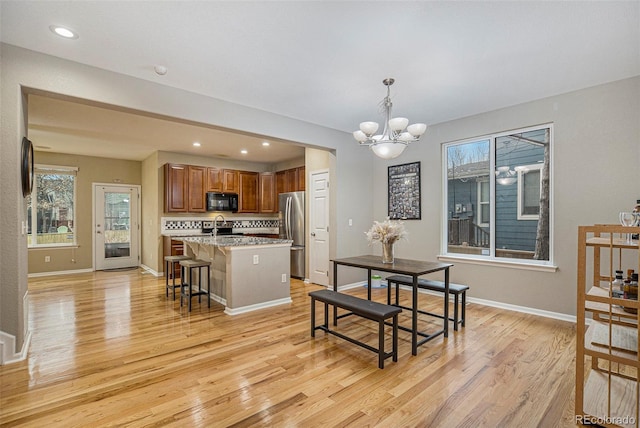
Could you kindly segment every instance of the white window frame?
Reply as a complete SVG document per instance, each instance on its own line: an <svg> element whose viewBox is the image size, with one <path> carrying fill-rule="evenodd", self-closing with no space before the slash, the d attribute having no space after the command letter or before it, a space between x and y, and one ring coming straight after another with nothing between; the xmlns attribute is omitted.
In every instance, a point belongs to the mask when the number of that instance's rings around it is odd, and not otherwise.
<svg viewBox="0 0 640 428"><path fill-rule="evenodd" d="M442 190L442 217L444 221L441 228L441 253L438 257L439 260L447 262L459 262L482 265L499 266L520 269L554 272L559 268L554 264L554 187L555 183L553 171L554 156L553 152L555 148L554 139L554 128L552 123L548 123L525 128L515 129L503 132L485 135L462 140L441 143L441 167L443 171ZM491 234L489 251L481 255L458 253L448 253L448 226L447 222L448 216L448 179L447 175L448 167L447 148L457 144L466 144L489 139L490 149L489 171L495 171L495 146L497 138L537 130L549 128L550 159L549 164L549 174L551 185L549 191L549 261L538 260L512 259L495 256L495 189L496 185L495 174L490 173L489 177L490 183L490 195L491 205L490 228Z"/></svg>
<svg viewBox="0 0 640 428"><path fill-rule="evenodd" d="M482 215L482 208L484 205L488 205L491 211L491 196L490 198L491 190L491 186L489 178L484 179L479 179L477 182L477 218L478 226L489 227L490 223L488 222L483 222ZM482 185L486 182L489 186L489 199L486 201L482 201Z"/></svg>
<svg viewBox="0 0 640 428"><path fill-rule="evenodd" d="M78 233L77 228L77 174L78 168L69 166L34 164L34 175L41 174L54 174L56 173L70 175L74 175L73 202L73 222L74 226L73 235L73 242L49 244L38 244L37 241L37 183L38 179L34 179L33 189L29 196L31 199L31 232L30 239L27 243L28 249L70 247L77 247L77 237Z"/></svg>
<svg viewBox="0 0 640 428"><path fill-rule="evenodd" d="M543 164L537 163L538 164L527 165L523 167L517 168L517 215L517 220L539 220L539 214L524 214L523 212L524 206L523 202L524 196L524 175L532 171L536 170L540 171L539 180L540 182L539 189L541 192L542 184L542 172Z"/></svg>

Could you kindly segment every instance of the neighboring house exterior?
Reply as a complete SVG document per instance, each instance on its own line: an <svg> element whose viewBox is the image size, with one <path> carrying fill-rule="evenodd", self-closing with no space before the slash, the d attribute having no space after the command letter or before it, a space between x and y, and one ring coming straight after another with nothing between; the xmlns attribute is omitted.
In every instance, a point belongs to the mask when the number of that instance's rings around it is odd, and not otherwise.
<svg viewBox="0 0 640 428"><path fill-rule="evenodd" d="M542 165L544 151L543 147L529 144L520 144L512 141L497 148L497 167L507 166L513 175L513 183L502 185L496 182L495 193L495 247L504 257L523 258L531 258L535 250L540 194L540 169ZM488 254L489 243L490 204L490 189L489 160L484 160L456 165L448 170L448 219L449 227L448 242L449 246L474 247L478 251L467 251L479 254Z"/></svg>

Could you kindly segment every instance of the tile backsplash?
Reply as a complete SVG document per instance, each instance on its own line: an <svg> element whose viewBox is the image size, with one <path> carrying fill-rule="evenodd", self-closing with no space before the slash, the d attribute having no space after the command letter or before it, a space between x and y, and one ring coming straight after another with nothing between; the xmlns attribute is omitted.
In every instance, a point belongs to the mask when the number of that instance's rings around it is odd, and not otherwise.
<svg viewBox="0 0 640 428"><path fill-rule="evenodd" d="M201 230L203 219L177 218L161 217L161 232L163 233L167 231L180 231ZM225 223L235 229L275 228L279 228L279 222L277 218L272 219L227 219ZM205 221L211 221L208 217Z"/></svg>

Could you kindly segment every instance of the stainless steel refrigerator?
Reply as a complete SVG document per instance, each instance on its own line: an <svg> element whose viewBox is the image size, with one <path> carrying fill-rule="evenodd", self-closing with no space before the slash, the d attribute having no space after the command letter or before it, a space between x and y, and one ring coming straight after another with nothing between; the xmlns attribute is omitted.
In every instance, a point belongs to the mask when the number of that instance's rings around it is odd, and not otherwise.
<svg viewBox="0 0 640 428"><path fill-rule="evenodd" d="M305 191L279 193L279 234L281 239L289 239L293 240L291 248L290 264L291 268L290 276L295 278L304 279L305 273Z"/></svg>

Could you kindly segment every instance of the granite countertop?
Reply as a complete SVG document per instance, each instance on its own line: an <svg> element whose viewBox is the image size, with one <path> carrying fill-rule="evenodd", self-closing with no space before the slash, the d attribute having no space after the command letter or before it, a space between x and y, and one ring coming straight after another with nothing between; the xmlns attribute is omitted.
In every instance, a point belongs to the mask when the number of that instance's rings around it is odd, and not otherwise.
<svg viewBox="0 0 640 428"><path fill-rule="evenodd" d="M218 236L215 238L207 234L203 236L174 236L175 239L187 243L191 243L221 247L253 246L260 245L288 245L292 244L293 240L258 237L235 236L229 235Z"/></svg>

